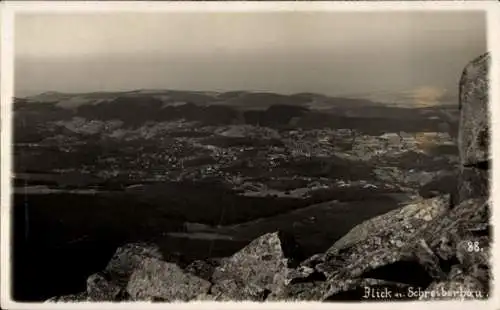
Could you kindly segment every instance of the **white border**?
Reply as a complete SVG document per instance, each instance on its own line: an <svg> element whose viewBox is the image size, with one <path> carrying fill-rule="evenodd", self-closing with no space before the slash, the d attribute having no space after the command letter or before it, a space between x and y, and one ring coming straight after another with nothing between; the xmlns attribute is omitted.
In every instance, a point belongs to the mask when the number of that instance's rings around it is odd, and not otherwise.
<svg viewBox="0 0 500 310"><path fill-rule="evenodd" d="M1 116L1 133L0 131L1 145L0 153L1 171L0 177L1 182L0 209L0 227L1 231L0 238L1 246L5 248L0 250L0 287L1 307L4 308L9 304L3 300L10 297L10 276L11 272L10 267L10 206L11 188L10 184L11 158L11 152L10 148L11 142L11 103L9 99L13 94L13 56L13 45L12 43L13 29L12 13L2 9L1 22L1 60L0 66L1 96L1 104L0 108Z"/></svg>
<svg viewBox="0 0 500 310"><path fill-rule="evenodd" d="M495 7L494 1L476 1L472 2L452 1L403 1L399 2L387 1L341 1L337 2L329 1L242 1L175 1L171 2L167 1L44 1L6 1L3 6L8 10L19 12L99 12L136 12L140 11L147 12L199 12L203 13L210 12L255 12L300 11L346 11L350 12L361 11L390 11L413 10L456 10L460 11L467 10L488 10Z"/></svg>
<svg viewBox="0 0 500 310"><path fill-rule="evenodd" d="M10 300L10 249L9 245L10 235L10 176L12 156L10 147L11 143L12 121L11 100L13 93L13 20L16 12L56 12L60 13L81 12L171 12L240 12L313 11L343 11L347 12L419 10L446 11L481 10L487 12L488 34L488 48L492 54L490 103L500 103L500 56L499 52L500 40L499 32L500 20L499 7L497 3L488 1L461 2L451 1L423 1L401 2L384 1L362 2L191 2L144 2L72 1L68 2L48 1L40 2L20 1L3 3L1 20L2 24L1 77L1 180L1 262L1 308L8 309L129 309L141 308L160 309L167 307L181 309L207 307L214 309L253 309L257 307L268 309L300 309L304 307L354 309L364 308L383 309L413 309L430 308L439 309L451 307L458 309L468 309L480 307L488 309L496 309L500 307L500 299L497 286L492 283L492 295L488 301L470 301L466 302L454 301L416 302L338 303L298 302L293 303L275 302L261 303L239 302L200 302L169 304L139 302L117 303L21 303ZM497 126L500 110L500 104L491 104L492 137L500 136L500 126ZM492 170L492 202L499 201L499 189L495 181L500 179L500 169ZM493 158L500 155L500 141L491 140ZM493 261L499 261L499 249L493 244ZM492 263L494 279L498 278L500 267ZM496 223L500 214L492 210L492 222ZM494 236L498 235L498 228L493 224Z"/></svg>
<svg viewBox="0 0 500 310"><path fill-rule="evenodd" d="M496 165L495 159L500 156L500 141L492 137L500 137L500 104L500 88L500 37L499 33L500 27L500 7L497 2L496 10L491 9L488 13L488 48L491 53L490 76L490 91L489 95L490 109L491 133L490 145L492 153L491 190L491 208L492 214L491 223L493 227L492 254L491 262L493 278L498 279L500 272L500 265L493 263L500 260L500 249L496 244L496 239L500 233L500 229L497 224L500 222L500 212L495 211L495 206L500 199L500 169L495 169ZM495 284L495 280L492 284L492 299L495 303L497 309L500 308L500 287Z"/></svg>

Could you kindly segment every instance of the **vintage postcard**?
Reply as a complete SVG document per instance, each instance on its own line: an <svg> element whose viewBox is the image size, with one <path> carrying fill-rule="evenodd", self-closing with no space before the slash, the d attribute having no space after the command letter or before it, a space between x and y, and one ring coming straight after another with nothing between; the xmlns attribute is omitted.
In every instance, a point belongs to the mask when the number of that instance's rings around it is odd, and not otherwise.
<svg viewBox="0 0 500 310"><path fill-rule="evenodd" d="M247 308L323 307L399 309L403 307L495 308L499 305L495 286L494 206L497 202L493 158L495 153L495 104L499 101L498 6L490 2L405 2L358 3L298 2L213 3L184 2L29 2L4 3L2 8L1 263L1 293L2 309L83 309L180 307Z"/></svg>

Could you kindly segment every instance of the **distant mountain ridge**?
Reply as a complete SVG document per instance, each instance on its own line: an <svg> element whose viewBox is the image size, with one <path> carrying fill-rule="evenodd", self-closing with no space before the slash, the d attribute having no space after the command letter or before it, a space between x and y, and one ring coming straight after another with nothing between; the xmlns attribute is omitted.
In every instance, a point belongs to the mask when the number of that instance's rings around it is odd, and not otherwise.
<svg viewBox="0 0 500 310"><path fill-rule="evenodd" d="M289 94L283 94L265 91L246 91L242 90L221 92L211 91L174 90L166 89L136 89L138 90L122 91L107 91L85 92L63 92L57 91L33 92L20 92L14 97L36 101L44 101L62 99L73 97L84 97L88 98L118 96L149 95L159 95L176 97L183 96L202 96L206 98L211 98L220 100L253 97L261 99L267 96L273 98L290 98L296 100L304 100L321 99L323 100L336 98L333 96L329 96L317 93L305 92ZM354 100L357 98L348 98Z"/></svg>
<svg viewBox="0 0 500 310"><path fill-rule="evenodd" d="M37 92L20 91L15 98L25 99L31 102L57 102L59 106L72 108L85 104L94 104L98 100L109 100L119 97L152 96L167 102L177 101L182 102L188 102L200 105L227 105L247 109L264 109L273 104L303 105L315 109L327 109L341 105L352 108L354 103L357 107L366 106L387 106L405 108L413 108L417 105L422 106L440 106L455 105L457 101L456 95L445 90L424 88L396 92L392 91L372 92L331 96L309 92L305 92L290 94L281 94L273 92L240 90L219 92L215 91L203 91L156 89L140 89L128 91L113 91L79 92L72 93L55 91Z"/></svg>
<svg viewBox="0 0 500 310"><path fill-rule="evenodd" d="M40 129L60 121L70 122L75 118L83 119L87 122L94 121L110 122L120 121L125 129L134 129L154 123L177 121L198 122L200 126L220 126L244 124L274 128L333 129L355 129L361 132L378 135L390 131L414 132L419 131L442 131L442 128L450 128L451 135L457 125L458 106L442 106L403 108L392 106L363 99L333 97L312 93L299 93L290 95L262 92L237 91L223 92L190 91L174 90L133 90L121 92L64 93L51 91L24 98L15 98L14 111L16 136L19 141L34 141L42 134Z"/></svg>

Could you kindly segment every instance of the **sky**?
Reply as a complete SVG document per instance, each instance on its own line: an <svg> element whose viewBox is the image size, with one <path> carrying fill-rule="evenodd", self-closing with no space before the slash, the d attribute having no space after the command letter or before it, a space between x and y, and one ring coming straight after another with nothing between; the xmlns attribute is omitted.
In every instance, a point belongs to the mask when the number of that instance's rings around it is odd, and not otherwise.
<svg viewBox="0 0 500 310"><path fill-rule="evenodd" d="M481 12L300 12L238 13L65 13L24 13L16 15L15 30L15 93L52 91L71 92L147 89L171 89L221 91L235 90L268 91L283 93L313 92L334 96L338 95L406 92L418 99L440 98L446 93L455 95L460 74L467 62L487 51L485 15Z"/></svg>

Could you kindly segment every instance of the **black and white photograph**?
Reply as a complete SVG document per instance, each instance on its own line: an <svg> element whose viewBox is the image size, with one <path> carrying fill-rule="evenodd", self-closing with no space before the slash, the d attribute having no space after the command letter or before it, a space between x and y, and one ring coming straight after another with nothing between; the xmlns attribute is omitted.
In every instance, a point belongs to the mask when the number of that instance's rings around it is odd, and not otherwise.
<svg viewBox="0 0 500 310"><path fill-rule="evenodd" d="M490 95L490 70L493 54L487 9L433 9L365 10L302 9L292 10L172 10L118 10L114 10L16 11L12 25L13 72L1 72L12 76L11 121L11 152L11 168L1 167L10 177L10 206L2 206L2 216L10 215L10 239L8 268L11 301L20 303L141 302L327 302L488 301L492 296L491 154Z"/></svg>

